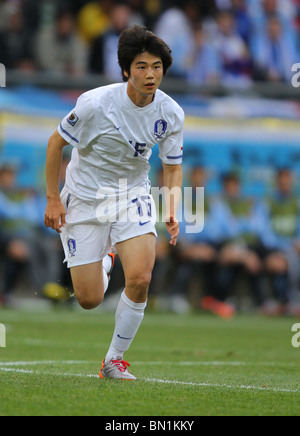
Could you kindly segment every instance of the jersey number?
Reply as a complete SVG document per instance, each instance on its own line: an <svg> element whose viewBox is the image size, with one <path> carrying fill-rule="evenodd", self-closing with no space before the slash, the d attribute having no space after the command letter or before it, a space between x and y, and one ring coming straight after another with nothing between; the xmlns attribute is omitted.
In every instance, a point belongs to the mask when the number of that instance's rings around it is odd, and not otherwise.
<svg viewBox="0 0 300 436"><path fill-rule="evenodd" d="M137 211L140 218L141 218L140 222L140 226L147 224L151 221L152 215L152 208L151 197L149 196L142 196L138 199L132 200L132 203L136 204L138 211Z"/></svg>
<svg viewBox="0 0 300 436"><path fill-rule="evenodd" d="M139 155L143 155L144 151L145 153L145 147L148 145L144 143L138 143L138 141L135 145L135 149L136 151L134 157L138 157ZM129 141L131 145L133 145L133 141Z"/></svg>

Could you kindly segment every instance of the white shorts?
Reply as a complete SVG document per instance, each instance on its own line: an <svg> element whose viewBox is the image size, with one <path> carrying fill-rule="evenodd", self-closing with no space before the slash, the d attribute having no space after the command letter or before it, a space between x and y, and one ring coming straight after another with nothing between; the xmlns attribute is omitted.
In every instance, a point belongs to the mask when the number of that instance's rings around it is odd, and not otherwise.
<svg viewBox="0 0 300 436"><path fill-rule="evenodd" d="M151 195L147 193L126 200L127 210L118 215L119 220L114 220L115 216L110 209L110 217L107 213L107 207L105 208L105 202L99 200L91 201L83 201L70 194L65 187L61 194L62 202L66 210L66 226L62 229L61 238L65 254L65 260L68 264L68 268L94 263L102 260L107 254L113 250L115 245L138 236L153 233L157 238L157 234L155 226L156 222L156 211L155 204Z"/></svg>

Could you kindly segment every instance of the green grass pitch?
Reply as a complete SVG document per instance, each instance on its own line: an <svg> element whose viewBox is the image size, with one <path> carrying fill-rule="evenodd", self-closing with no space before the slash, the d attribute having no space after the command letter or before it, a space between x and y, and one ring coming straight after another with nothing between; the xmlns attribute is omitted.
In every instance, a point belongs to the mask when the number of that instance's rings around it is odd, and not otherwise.
<svg viewBox="0 0 300 436"><path fill-rule="evenodd" d="M138 382L117 382L113 380L101 380L98 376L100 365L110 342L114 325L114 315L99 310L88 313L83 311L61 308L38 313L21 310L0 310L0 323L5 325L7 332L7 347L0 349L0 416L40 415L61 416L162 416L245 415L300 415L300 375L299 370L300 348L292 348L292 325L298 321L294 319L264 319L257 316L237 316L234 320L226 321L207 315L178 316L170 314L147 313L143 324L130 350L125 357L131 364L131 370L138 378Z"/></svg>

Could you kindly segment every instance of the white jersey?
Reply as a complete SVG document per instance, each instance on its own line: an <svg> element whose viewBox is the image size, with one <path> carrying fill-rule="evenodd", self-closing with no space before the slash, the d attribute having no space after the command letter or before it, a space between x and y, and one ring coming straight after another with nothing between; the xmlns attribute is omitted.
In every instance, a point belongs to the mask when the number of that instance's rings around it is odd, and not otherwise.
<svg viewBox="0 0 300 436"><path fill-rule="evenodd" d="M108 193L113 189L118 192L121 179L126 181L127 190L146 188L149 183L148 176L150 169L149 161L155 144L159 143L159 155L162 161L167 164L182 164L184 112L176 102L160 90L156 92L154 101L146 107L140 108L133 103L127 93L127 83L101 87L83 94L78 100L75 109L65 117L58 128L59 134L70 144L74 147L70 164L67 169L66 182L66 189L78 198L85 200L95 200L99 189L108 188Z"/></svg>

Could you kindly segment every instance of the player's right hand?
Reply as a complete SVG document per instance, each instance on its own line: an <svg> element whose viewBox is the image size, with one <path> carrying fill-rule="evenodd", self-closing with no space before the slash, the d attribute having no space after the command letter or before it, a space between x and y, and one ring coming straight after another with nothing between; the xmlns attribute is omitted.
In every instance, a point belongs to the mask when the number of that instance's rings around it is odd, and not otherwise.
<svg viewBox="0 0 300 436"><path fill-rule="evenodd" d="M177 245L177 241L180 231L180 229L178 221L172 216L166 216L165 219L167 229L171 236L171 238L169 244L173 246L175 246Z"/></svg>
<svg viewBox="0 0 300 436"><path fill-rule="evenodd" d="M44 221L47 228L51 228L53 229L58 233L62 233L61 229L65 226L66 222L66 212L64 207L60 199L61 198L57 199L48 200L47 209L46 207L45 217Z"/></svg>

